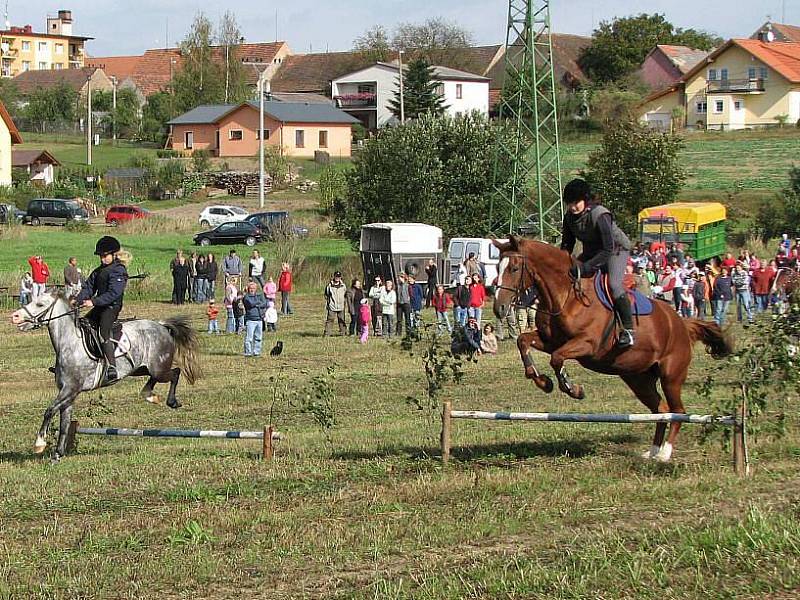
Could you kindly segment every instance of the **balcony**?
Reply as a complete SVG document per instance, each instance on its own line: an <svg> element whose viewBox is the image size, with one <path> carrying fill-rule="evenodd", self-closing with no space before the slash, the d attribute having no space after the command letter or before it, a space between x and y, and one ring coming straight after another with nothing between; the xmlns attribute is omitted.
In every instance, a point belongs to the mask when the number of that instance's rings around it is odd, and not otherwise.
<svg viewBox="0 0 800 600"><path fill-rule="evenodd" d="M369 109L377 107L377 97L375 93L369 92L361 92L359 93L345 94L337 96L334 99L338 107L344 109Z"/></svg>
<svg viewBox="0 0 800 600"><path fill-rule="evenodd" d="M723 80L709 80L707 86L707 94L722 93L763 93L765 90L765 79L725 79Z"/></svg>

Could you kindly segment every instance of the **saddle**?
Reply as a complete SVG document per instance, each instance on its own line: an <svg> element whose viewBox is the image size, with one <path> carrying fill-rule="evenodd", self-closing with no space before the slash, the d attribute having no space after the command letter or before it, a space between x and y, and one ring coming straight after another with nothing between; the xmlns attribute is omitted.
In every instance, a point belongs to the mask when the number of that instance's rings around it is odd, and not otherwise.
<svg viewBox="0 0 800 600"><path fill-rule="evenodd" d="M637 290L628 290L628 295L630 300L633 315L637 317L642 316L646 316L652 314L654 309L652 301L643 294ZM605 273L598 273L594 278L595 291L601 304L607 309L613 312L613 300L608 283L608 275Z"/></svg>
<svg viewBox="0 0 800 600"><path fill-rule="evenodd" d="M98 361L105 361L105 355L102 348L102 341L98 331L92 322L82 317L78 319L77 324L83 340L84 349L91 358ZM115 343L115 357L120 357L125 355L130 349L130 343L126 335L123 331L123 323L116 320L112 327L111 341Z"/></svg>

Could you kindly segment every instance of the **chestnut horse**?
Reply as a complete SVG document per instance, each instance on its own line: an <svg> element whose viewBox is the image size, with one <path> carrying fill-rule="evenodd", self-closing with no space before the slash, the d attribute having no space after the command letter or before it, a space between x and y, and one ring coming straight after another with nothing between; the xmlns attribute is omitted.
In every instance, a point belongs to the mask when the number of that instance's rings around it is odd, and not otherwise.
<svg viewBox="0 0 800 600"><path fill-rule="evenodd" d="M586 368L604 374L619 375L651 413L685 413L681 392L692 357L692 345L699 339L716 359L732 353L732 343L716 324L679 317L672 306L665 302L655 301L652 315L639 317L636 329L636 344L631 348L621 349L615 345L613 313L600 304L591 279L573 281L568 273L573 260L569 253L548 244L512 237L506 244L493 240L494 245L501 250L494 308L495 315L502 319L532 285L540 298L536 314L536 331L521 334L517 342L526 376L548 394L553 390L553 381L537 369L528 353L531 347L551 355L550 364L557 377L559 389L574 399L584 399L584 388L568 379L564 366L566 360L573 359ZM657 423L651 448L643 456L665 462L670 460L681 422L671 422L668 439L664 442L666 423ZM666 400L662 400L657 387L659 380Z"/></svg>

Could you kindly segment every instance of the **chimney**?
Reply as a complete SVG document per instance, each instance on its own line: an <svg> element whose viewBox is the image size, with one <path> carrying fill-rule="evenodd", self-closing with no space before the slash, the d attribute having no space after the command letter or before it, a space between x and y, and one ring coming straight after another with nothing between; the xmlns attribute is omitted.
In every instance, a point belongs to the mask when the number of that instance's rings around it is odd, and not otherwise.
<svg viewBox="0 0 800 600"><path fill-rule="evenodd" d="M46 33L56 35L71 36L73 23L71 11L69 10L59 10L56 17L47 17L47 24Z"/></svg>

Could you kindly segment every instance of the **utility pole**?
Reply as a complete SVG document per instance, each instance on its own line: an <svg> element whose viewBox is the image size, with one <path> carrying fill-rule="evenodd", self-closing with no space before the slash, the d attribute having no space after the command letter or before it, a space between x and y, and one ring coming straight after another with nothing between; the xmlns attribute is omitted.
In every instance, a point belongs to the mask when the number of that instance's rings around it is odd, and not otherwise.
<svg viewBox="0 0 800 600"><path fill-rule="evenodd" d="M264 193L265 179L264 148L264 100L265 94L270 92L270 82L267 76L268 72L269 63L255 62L246 62L242 64L247 64L253 66L257 71L259 66L263 68L259 73L257 87L259 98L259 130L258 134L259 144L259 207L263 210L265 203Z"/></svg>
<svg viewBox="0 0 800 600"><path fill-rule="evenodd" d="M404 94L403 71L403 64L402 59L403 51L399 50L398 54L399 62L399 80L400 102L400 121L403 125L405 121L404 106Z"/></svg>
<svg viewBox="0 0 800 600"><path fill-rule="evenodd" d="M117 133L116 135L117 103L117 80L116 76L111 76L112 86L112 136L113 144L116 145Z"/></svg>
<svg viewBox="0 0 800 600"><path fill-rule="evenodd" d="M91 76L87 77L87 153L87 165L92 166L92 99Z"/></svg>
<svg viewBox="0 0 800 600"><path fill-rule="evenodd" d="M226 42L225 53L225 104L229 103L228 102L229 92L229 50L230 48L229 43Z"/></svg>

